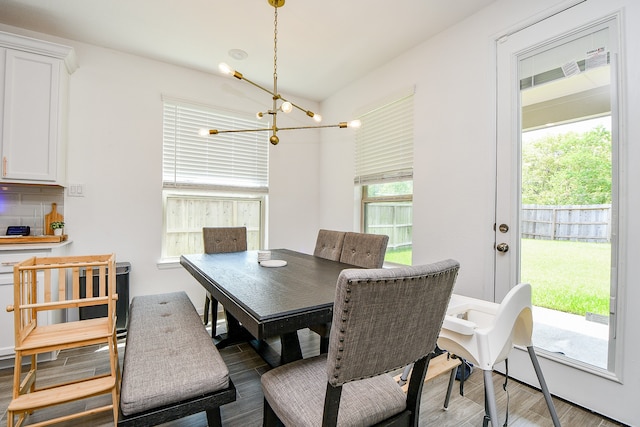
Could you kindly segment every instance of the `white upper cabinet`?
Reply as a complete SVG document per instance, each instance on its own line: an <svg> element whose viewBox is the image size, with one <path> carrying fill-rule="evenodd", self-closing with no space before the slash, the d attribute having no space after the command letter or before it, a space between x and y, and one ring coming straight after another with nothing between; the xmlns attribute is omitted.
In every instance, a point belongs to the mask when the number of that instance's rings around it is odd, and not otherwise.
<svg viewBox="0 0 640 427"><path fill-rule="evenodd" d="M52 184L65 185L66 171L66 138L68 99L68 85L69 75L76 69L74 51L70 48L65 46L0 32L0 146L2 157L2 173L0 181L6 182Z"/></svg>

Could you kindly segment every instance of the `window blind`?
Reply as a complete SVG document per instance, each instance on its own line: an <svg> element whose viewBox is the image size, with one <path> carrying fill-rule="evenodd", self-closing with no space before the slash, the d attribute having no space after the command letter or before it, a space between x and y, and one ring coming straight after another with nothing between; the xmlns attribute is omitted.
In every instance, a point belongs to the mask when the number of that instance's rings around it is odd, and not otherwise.
<svg viewBox="0 0 640 427"><path fill-rule="evenodd" d="M218 136L200 136L198 132L201 128L212 129L250 129L262 127L257 121L234 116L203 107L164 99L163 113L163 187L189 187L244 188L256 191L266 191L268 187L268 132L251 132L226 134Z"/></svg>
<svg viewBox="0 0 640 427"><path fill-rule="evenodd" d="M360 184L411 179L413 170L413 94L410 94L365 114L360 117L361 127L356 132L356 151L355 155L356 163L355 168L356 172L355 183Z"/></svg>

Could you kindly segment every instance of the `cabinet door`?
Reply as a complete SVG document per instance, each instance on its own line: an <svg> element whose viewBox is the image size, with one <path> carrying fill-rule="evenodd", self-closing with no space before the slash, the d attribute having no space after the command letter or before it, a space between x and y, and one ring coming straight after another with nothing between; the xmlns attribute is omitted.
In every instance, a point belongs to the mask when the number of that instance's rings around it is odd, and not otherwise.
<svg viewBox="0 0 640 427"><path fill-rule="evenodd" d="M12 278L12 274L0 274L0 301L2 305L0 307L0 323L2 324L2 328L0 328L0 359L13 355L15 342L14 335L14 312L6 312L6 305L13 305L13 291L14 287Z"/></svg>
<svg viewBox="0 0 640 427"><path fill-rule="evenodd" d="M29 181L57 181L57 155L59 128L59 104L60 60L35 54L7 49L5 63L2 143L3 169L2 178L6 180Z"/></svg>

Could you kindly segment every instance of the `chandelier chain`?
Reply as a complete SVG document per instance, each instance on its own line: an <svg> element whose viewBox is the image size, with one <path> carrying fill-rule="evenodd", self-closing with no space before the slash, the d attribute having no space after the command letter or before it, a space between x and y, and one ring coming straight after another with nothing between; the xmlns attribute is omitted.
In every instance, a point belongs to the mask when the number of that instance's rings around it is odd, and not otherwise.
<svg viewBox="0 0 640 427"><path fill-rule="evenodd" d="M274 13L274 79L277 78L277 41L278 27L277 29L278 21L278 7L274 7L275 12Z"/></svg>

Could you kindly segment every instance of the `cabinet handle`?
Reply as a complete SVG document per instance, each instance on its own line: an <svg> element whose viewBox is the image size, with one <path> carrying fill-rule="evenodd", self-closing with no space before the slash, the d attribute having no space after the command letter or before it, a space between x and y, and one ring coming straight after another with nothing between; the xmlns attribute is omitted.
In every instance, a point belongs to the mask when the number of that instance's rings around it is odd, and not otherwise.
<svg viewBox="0 0 640 427"><path fill-rule="evenodd" d="M6 266L13 266L20 262L18 261L6 261L1 263L3 264L1 265Z"/></svg>
<svg viewBox="0 0 640 427"><path fill-rule="evenodd" d="M6 177L7 169L7 159L5 155L3 158L3 177Z"/></svg>

